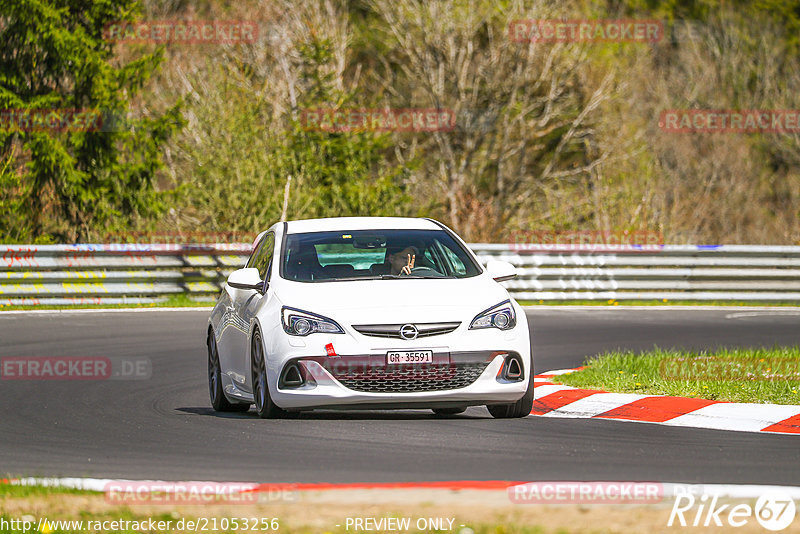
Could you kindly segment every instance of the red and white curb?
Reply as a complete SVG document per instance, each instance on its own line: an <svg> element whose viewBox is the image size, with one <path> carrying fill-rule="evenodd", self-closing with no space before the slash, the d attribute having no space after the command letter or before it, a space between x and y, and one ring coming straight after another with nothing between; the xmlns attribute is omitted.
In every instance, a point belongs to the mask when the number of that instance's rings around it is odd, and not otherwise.
<svg viewBox="0 0 800 534"><path fill-rule="evenodd" d="M800 434L800 405L785 405L725 402L694 398L614 393L576 388L552 383L552 377L582 369L577 368L545 372L534 377L534 405L531 415L545 417L608 419L721 430L789 434Z"/></svg>

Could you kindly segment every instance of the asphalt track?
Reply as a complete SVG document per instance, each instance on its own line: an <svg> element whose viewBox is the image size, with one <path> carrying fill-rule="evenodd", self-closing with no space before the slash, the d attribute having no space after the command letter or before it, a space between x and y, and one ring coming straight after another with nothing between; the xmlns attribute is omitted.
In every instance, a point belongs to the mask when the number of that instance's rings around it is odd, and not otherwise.
<svg viewBox="0 0 800 534"><path fill-rule="evenodd" d="M73 356L148 357L152 363L152 378L138 381L0 381L0 473L15 476L81 476L107 478L281 482L385 482L455 480L628 480L697 483L800 484L800 444L799 437L672 427L627 422L527 417L519 420L493 420L484 408L471 408L464 415L442 419L423 411L381 412L315 412L294 420L260 420L253 414L219 415L209 408L206 381L204 336L207 311L156 311L131 313L0 314L0 356ZM529 310L537 372L580 365L589 356L614 348L757 346L800 343L800 310L747 312L728 309L709 311L570 308Z"/></svg>

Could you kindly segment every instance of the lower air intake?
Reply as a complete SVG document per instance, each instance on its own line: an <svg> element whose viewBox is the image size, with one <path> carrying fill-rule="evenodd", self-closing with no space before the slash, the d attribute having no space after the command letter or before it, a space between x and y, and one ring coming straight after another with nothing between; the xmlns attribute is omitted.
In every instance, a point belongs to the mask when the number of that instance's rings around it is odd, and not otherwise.
<svg viewBox="0 0 800 534"><path fill-rule="evenodd" d="M488 366L488 362L447 365L428 365L394 369L390 368L351 372L335 375L336 379L346 387L355 391L378 393L400 393L425 392L458 389L468 386L475 382Z"/></svg>

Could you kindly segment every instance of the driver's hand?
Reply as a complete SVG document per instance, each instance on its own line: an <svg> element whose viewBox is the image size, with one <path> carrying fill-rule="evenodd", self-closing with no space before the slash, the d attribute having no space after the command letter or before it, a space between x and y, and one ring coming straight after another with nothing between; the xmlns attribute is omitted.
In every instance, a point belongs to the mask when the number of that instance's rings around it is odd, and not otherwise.
<svg viewBox="0 0 800 534"><path fill-rule="evenodd" d="M401 274L411 275L411 271L414 267L415 259L415 255L410 255L409 253L408 258L408 263L401 270Z"/></svg>

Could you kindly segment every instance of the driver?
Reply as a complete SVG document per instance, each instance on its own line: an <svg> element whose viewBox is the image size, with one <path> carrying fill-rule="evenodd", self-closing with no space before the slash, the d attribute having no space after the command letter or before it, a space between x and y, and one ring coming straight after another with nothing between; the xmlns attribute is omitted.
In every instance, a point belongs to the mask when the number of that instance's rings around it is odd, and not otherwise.
<svg viewBox="0 0 800 534"><path fill-rule="evenodd" d="M399 251L389 255L389 261L391 268L391 274L396 275L402 275L400 274L410 275L411 271L414 267L416 255L419 254L419 250L413 246L409 246Z"/></svg>

